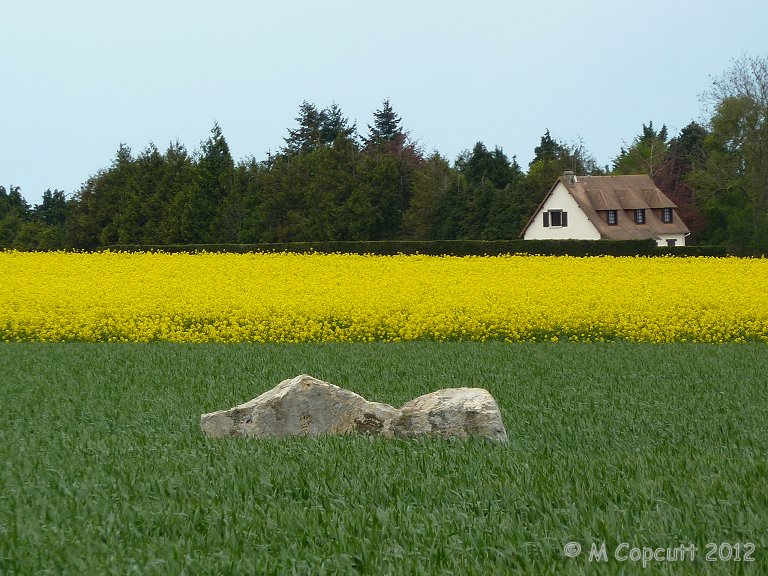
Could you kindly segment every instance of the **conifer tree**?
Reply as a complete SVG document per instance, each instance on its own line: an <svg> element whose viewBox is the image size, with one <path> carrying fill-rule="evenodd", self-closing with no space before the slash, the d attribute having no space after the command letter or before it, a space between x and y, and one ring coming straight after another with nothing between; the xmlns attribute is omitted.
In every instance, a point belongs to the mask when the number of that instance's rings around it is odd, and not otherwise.
<svg viewBox="0 0 768 576"><path fill-rule="evenodd" d="M626 149L622 147L620 154L613 162L613 173L618 174L648 174L653 180L659 171L663 169L667 161L667 154L669 145L667 128L665 124L658 132L653 126L652 120L648 125L642 124L642 133L636 136L632 144Z"/></svg>
<svg viewBox="0 0 768 576"><path fill-rule="evenodd" d="M297 129L289 129L289 136L283 139L286 144L284 150L287 154L297 154L310 152L320 147L323 142L323 127L325 116L323 112L319 111L315 105L304 100L300 106L299 110L299 114L295 119L298 123Z"/></svg>
<svg viewBox="0 0 768 576"><path fill-rule="evenodd" d="M344 116L340 107L335 102L329 107L321 112L320 137L323 144L327 145L331 145L339 138L348 139L352 139L357 127L353 123L350 127L348 119Z"/></svg>
<svg viewBox="0 0 768 576"><path fill-rule="evenodd" d="M374 126L368 125L369 133L368 137L364 139L366 146L371 147L379 145L383 143L394 142L404 143L405 135L400 126L401 122L401 118L395 113L388 98L383 103L382 108L374 112Z"/></svg>
<svg viewBox="0 0 768 576"><path fill-rule="evenodd" d="M234 162L225 138L219 125L215 123L208 140L202 145L198 167L199 194L200 204L200 241L207 242L218 242L224 240L221 236L223 232L221 211L226 199L232 191L233 183Z"/></svg>
<svg viewBox="0 0 768 576"><path fill-rule="evenodd" d="M46 225L63 227L66 221L67 213L67 203L64 191L56 189L52 191L48 189L43 193L42 203L34 208L34 218Z"/></svg>

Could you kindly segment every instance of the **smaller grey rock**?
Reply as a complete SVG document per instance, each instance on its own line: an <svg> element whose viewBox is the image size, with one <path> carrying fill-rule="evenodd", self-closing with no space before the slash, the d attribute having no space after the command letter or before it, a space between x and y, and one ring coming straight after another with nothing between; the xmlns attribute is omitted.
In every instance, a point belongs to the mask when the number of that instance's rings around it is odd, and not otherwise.
<svg viewBox="0 0 768 576"><path fill-rule="evenodd" d="M392 430L395 437L408 438L427 436L465 438L477 436L499 441L507 441L507 435L497 403L487 390L478 388L456 388L439 390L419 397L407 403L400 408L400 416L392 422Z"/></svg>

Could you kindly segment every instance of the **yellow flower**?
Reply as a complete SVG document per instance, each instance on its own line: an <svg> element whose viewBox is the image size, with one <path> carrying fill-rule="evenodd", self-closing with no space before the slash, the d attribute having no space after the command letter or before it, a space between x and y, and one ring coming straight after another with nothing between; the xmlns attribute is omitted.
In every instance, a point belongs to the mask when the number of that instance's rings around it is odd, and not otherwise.
<svg viewBox="0 0 768 576"><path fill-rule="evenodd" d="M585 258L534 256L458 257L264 254L59 253L24 253L10 251L0 252L0 341L51 341L294 342L401 341L406 340L599 341L615 339L651 342L695 341L706 342L768 340L768 260L696 258Z"/></svg>

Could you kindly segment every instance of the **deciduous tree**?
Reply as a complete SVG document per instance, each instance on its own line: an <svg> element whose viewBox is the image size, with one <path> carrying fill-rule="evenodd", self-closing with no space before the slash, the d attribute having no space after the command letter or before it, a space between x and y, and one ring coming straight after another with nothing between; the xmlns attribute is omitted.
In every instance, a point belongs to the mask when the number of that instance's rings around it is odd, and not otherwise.
<svg viewBox="0 0 768 576"><path fill-rule="evenodd" d="M729 243L738 250L761 253L768 249L768 58L744 57L733 62L732 67L713 82L712 89L703 97L713 113L709 128L710 132L705 141L707 155L706 164L694 171L691 182L696 186L700 202L707 215L711 227L723 229L722 234L712 237L711 241Z"/></svg>

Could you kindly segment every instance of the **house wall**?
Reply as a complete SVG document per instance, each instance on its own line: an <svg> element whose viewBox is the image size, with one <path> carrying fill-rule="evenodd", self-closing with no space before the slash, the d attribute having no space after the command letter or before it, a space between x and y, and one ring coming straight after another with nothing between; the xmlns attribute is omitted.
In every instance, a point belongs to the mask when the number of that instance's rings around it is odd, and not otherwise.
<svg viewBox="0 0 768 576"><path fill-rule="evenodd" d="M672 239L676 240L676 247L685 246L685 234L664 234L654 238L658 246L663 247L667 247L667 239Z"/></svg>
<svg viewBox="0 0 768 576"><path fill-rule="evenodd" d="M522 237L527 240L548 239L577 239L596 240L601 238L600 234L596 227L592 224L562 183L558 182L552 193L538 212ZM564 227L544 227L542 212L556 209L560 209L568 213L568 225Z"/></svg>

